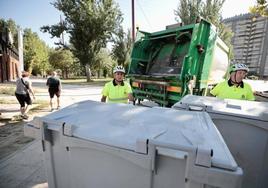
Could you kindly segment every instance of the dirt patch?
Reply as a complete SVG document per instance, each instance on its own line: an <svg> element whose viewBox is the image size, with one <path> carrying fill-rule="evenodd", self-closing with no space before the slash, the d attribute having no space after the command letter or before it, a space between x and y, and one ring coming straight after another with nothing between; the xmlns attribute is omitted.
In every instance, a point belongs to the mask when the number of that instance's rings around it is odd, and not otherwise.
<svg viewBox="0 0 268 188"><path fill-rule="evenodd" d="M33 139L28 137L25 137L23 131L23 127L25 123L26 122L20 121L22 122L17 122L1 121L0 124L0 160L6 157L16 151L20 149L27 144L32 141L33 141Z"/></svg>
<svg viewBox="0 0 268 188"><path fill-rule="evenodd" d="M24 126L27 122L32 120L34 116L43 116L51 112L46 109L42 108L42 105L31 109L29 114L30 118L26 121L25 121L18 115L14 115L11 119L7 120L3 119L0 119L0 160L1 160L13 153L21 149L30 142L34 140L35 139L24 136Z"/></svg>

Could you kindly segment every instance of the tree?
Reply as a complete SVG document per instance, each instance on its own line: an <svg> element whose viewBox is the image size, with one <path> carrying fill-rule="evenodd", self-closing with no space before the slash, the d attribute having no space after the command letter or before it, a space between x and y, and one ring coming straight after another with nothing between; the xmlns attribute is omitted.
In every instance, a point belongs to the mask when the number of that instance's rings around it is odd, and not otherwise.
<svg viewBox="0 0 268 188"><path fill-rule="evenodd" d="M263 16L268 16L268 5L266 0L257 0L257 4L255 6L251 7L250 8L250 12L253 14L255 14Z"/></svg>
<svg viewBox="0 0 268 188"><path fill-rule="evenodd" d="M104 77L106 77L109 71L110 72L111 72L113 68L116 63L111 57L107 49L104 48L103 47L97 55L96 58L96 63L92 68L94 72L97 72L98 78L101 76L101 70L102 72Z"/></svg>
<svg viewBox="0 0 268 188"><path fill-rule="evenodd" d="M197 16L200 16L212 23L218 28L218 33L220 38L231 48L231 39L233 35L232 31L228 28L222 23L221 9L225 1L226 0L206 0L205 2L201 0L181 0L179 5L178 6L177 10L175 10L175 19L180 22L180 19L183 24L190 24L195 23Z"/></svg>
<svg viewBox="0 0 268 188"><path fill-rule="evenodd" d="M24 38L23 36L24 43L23 47L24 47L23 53L24 55L24 59L25 69L31 73L33 70L33 74L45 74L46 71L49 66L48 63L48 54L49 50L48 46L46 46L45 42L41 40L37 34L38 33L32 32L30 28L29 30L28 28L24 30Z"/></svg>
<svg viewBox="0 0 268 188"><path fill-rule="evenodd" d="M122 21L122 15L119 9L117 4L115 4L113 0L107 0L103 1L99 0L56 0L52 5L59 10L63 12L65 19L64 21L58 24L50 26L44 26L40 29L44 32L48 32L54 37L59 37L63 30L70 34L70 42L73 48L71 49L75 57L77 57L82 65L86 66L87 74L87 80L90 81L91 77L90 69L96 62L96 55L100 50L101 48L105 47L107 43L118 28Z"/></svg>
<svg viewBox="0 0 268 188"><path fill-rule="evenodd" d="M23 49L24 57L24 59L25 69L31 73L36 74L40 74L44 75L46 71L49 67L48 60L48 50L49 50L48 46L46 46L45 42L42 41L37 34L37 33L32 32L31 29L26 28L24 31L23 42L24 51ZM18 49L18 30L19 26L17 25L16 24L14 20L10 19L6 21L4 19L0 19L0 32L7 34L6 32L10 32L11 33L10 37L12 37L13 43L9 45L14 48Z"/></svg>
<svg viewBox="0 0 268 188"><path fill-rule="evenodd" d="M179 5L175 11L174 12L177 17L175 17L175 20L179 22L180 20L183 24L187 25L190 24L195 23L197 16L200 16L200 7L202 3L202 0L181 0Z"/></svg>
<svg viewBox="0 0 268 188"><path fill-rule="evenodd" d="M130 31L129 29L127 34L126 35L121 26L118 33L116 36L113 41L114 43L112 50L112 56L114 60L116 60L119 65L121 65L125 66L125 64L129 58L130 56L130 51L132 43Z"/></svg>
<svg viewBox="0 0 268 188"><path fill-rule="evenodd" d="M20 26L16 25L16 24L14 20L10 19L9 18L6 22L4 19L0 19L0 32L2 33L11 32L8 34L11 34L12 39L10 39L14 42L10 45L13 47L17 49L18 49L18 27ZM7 28L7 32L6 30Z"/></svg>
<svg viewBox="0 0 268 188"><path fill-rule="evenodd" d="M49 62L53 67L53 68L57 69L61 69L62 70L62 74L63 78L68 78L69 76L69 70L71 70L73 65L74 65L74 60L72 52L69 50L64 49L61 49L53 51L50 53Z"/></svg>

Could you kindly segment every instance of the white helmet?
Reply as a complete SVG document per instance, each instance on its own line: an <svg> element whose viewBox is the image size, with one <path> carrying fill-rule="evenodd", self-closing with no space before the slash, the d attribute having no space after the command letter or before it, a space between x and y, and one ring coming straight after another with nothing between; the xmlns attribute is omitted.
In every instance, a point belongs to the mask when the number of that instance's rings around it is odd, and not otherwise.
<svg viewBox="0 0 268 188"><path fill-rule="evenodd" d="M245 70L243 71L249 72L249 68L244 64L240 63L235 64L231 65L230 69L230 73L233 72L240 70Z"/></svg>
<svg viewBox="0 0 268 188"><path fill-rule="evenodd" d="M123 66L119 65L115 67L114 66L113 73L120 72L125 73L125 70Z"/></svg>

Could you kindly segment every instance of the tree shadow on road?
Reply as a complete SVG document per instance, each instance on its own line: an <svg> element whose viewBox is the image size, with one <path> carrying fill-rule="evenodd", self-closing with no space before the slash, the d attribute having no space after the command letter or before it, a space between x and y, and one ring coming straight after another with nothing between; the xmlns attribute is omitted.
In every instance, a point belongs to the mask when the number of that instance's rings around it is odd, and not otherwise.
<svg viewBox="0 0 268 188"><path fill-rule="evenodd" d="M25 137L24 134L23 130L24 124L27 122L21 121L15 121L5 120L1 120L0 123L0 160L2 160L6 157L10 155L16 151L22 148L30 142L34 140L33 139L28 137Z"/></svg>

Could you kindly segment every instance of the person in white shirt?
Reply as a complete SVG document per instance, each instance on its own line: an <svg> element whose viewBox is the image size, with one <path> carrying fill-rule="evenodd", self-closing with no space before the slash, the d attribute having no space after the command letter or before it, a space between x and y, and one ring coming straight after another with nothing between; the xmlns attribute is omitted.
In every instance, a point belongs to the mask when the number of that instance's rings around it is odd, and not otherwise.
<svg viewBox="0 0 268 188"><path fill-rule="evenodd" d="M29 73L25 71L22 72L22 77L19 77L16 82L16 88L15 95L17 99L20 104L20 108L21 116L23 119L28 119L28 117L27 113L29 109L29 107L32 103L32 98L31 100L30 93L31 93L33 97L34 100L35 98L35 96L33 91L31 82L29 79Z"/></svg>

